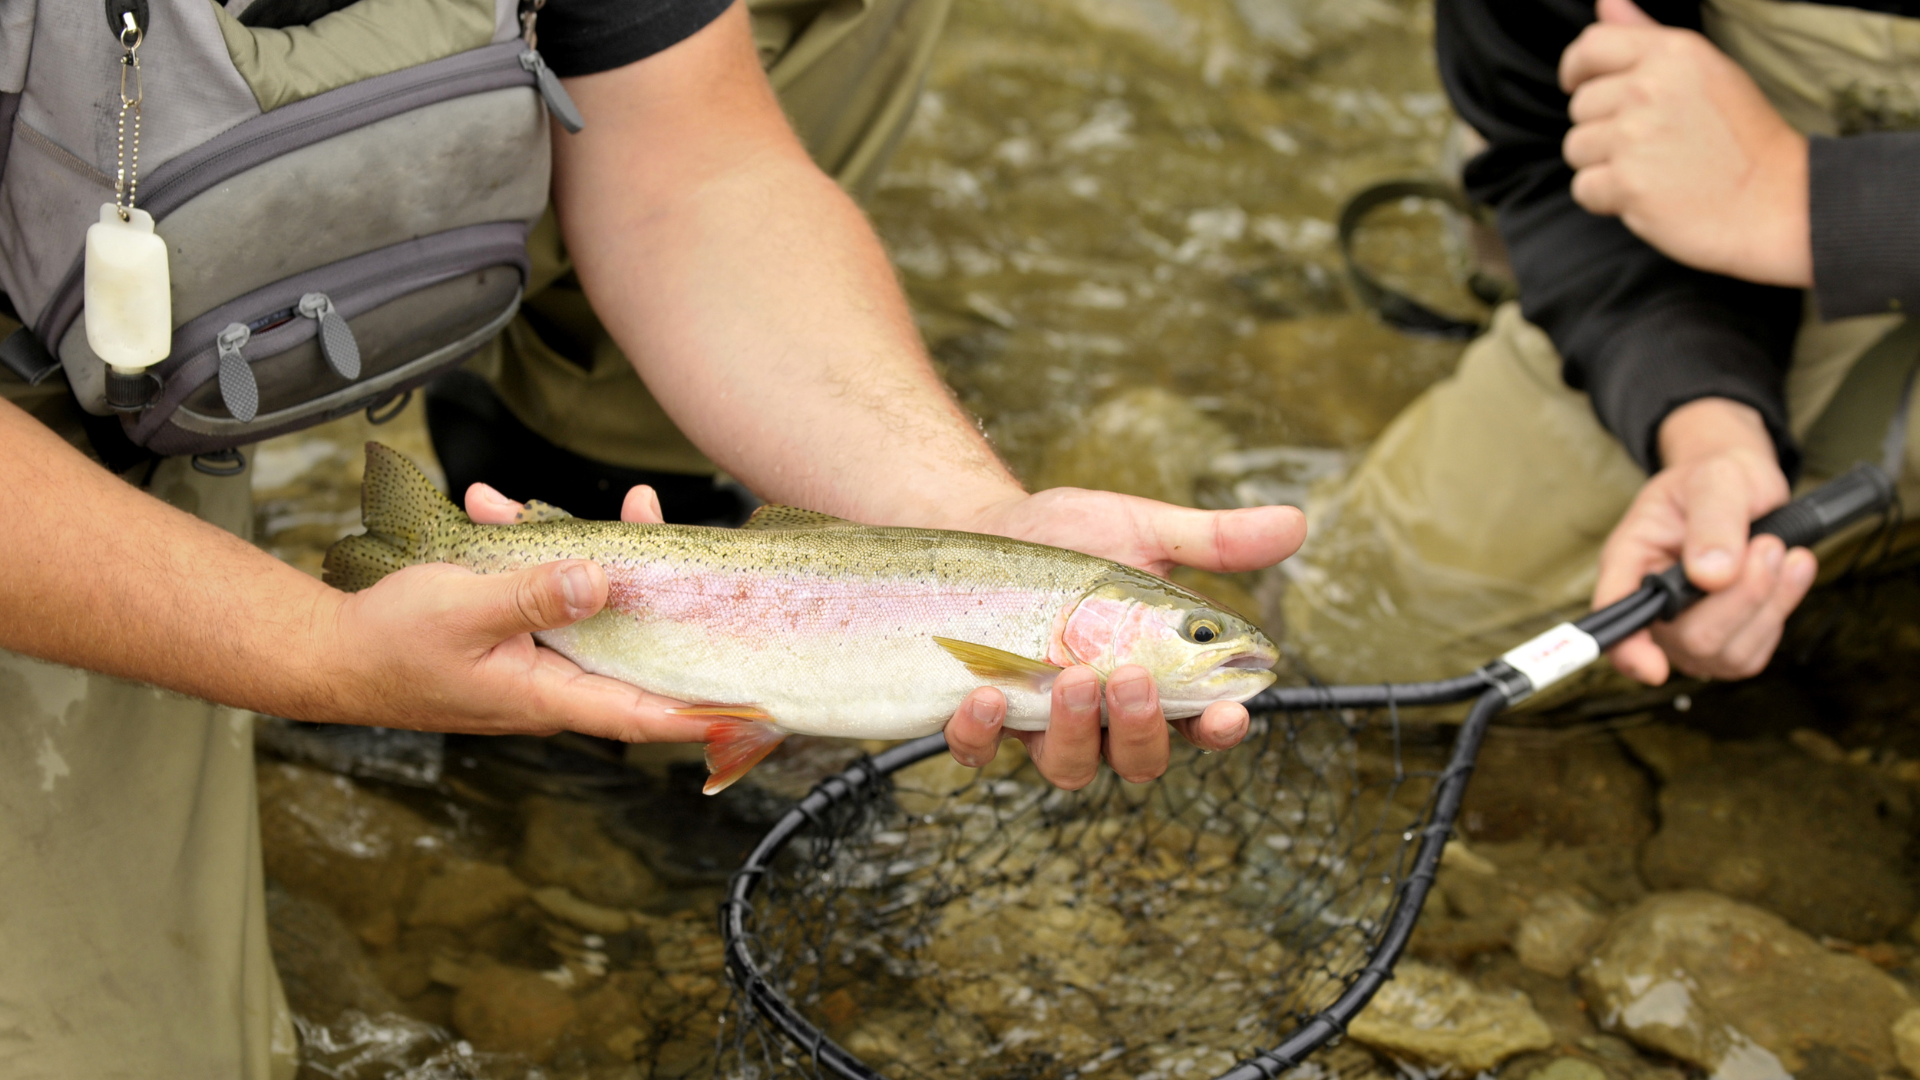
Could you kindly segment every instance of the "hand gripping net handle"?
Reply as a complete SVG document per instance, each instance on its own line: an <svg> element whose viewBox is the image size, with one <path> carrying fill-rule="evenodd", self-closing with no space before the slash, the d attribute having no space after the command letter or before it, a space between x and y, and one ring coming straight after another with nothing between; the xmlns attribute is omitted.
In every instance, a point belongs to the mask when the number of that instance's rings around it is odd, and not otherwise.
<svg viewBox="0 0 1920 1080"><path fill-rule="evenodd" d="M1272 1048L1236 1065L1216 1080L1273 1080L1337 1037L1388 979L1411 937L1461 807L1478 751L1493 717L1528 690L1497 675L1498 660L1472 675L1423 683L1271 688L1245 703L1254 712L1435 705L1476 699L1455 739L1447 765L1438 778L1410 871L1399 880L1381 935L1339 997ZM887 1080L800 1014L761 971L750 949L753 894L781 851L803 830L818 826L831 806L861 795L894 772L946 751L943 733L905 742L822 781L768 832L734 876L719 912L728 970L748 1002L823 1071L851 1080ZM1895 485L1879 468L1865 464L1756 521L1753 530L1781 536L1790 546L1806 546L1894 505ZM1668 613L1677 596L1652 575L1638 592L1574 624L1607 648ZM1691 595L1678 596L1674 614L1704 595L1673 572Z"/></svg>

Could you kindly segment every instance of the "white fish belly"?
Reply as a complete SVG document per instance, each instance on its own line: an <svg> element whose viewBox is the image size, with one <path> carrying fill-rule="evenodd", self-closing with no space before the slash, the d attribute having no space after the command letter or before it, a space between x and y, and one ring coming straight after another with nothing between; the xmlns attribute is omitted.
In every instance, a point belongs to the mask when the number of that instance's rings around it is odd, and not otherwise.
<svg viewBox="0 0 1920 1080"><path fill-rule="evenodd" d="M981 680L932 640L935 635L981 644L1034 659L1044 658L1057 614L1071 599L1004 587L932 588L915 583L807 581L783 584L739 574L709 575L707 582L683 572L651 589L636 581L608 610L579 624L540 635L542 641L587 669L689 702L752 705L765 711L785 731L839 737L901 739L938 732ZM1046 726L1048 695L1005 687L1010 702L1009 726L1035 730Z"/></svg>

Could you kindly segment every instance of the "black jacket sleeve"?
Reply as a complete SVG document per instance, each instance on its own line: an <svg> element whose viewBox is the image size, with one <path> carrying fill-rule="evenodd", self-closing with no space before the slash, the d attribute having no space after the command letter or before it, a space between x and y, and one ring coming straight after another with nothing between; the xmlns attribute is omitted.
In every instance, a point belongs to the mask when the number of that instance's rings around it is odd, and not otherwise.
<svg viewBox="0 0 1920 1080"><path fill-rule="evenodd" d="M1565 382L1588 393L1601 422L1649 472L1658 468L1658 424L1676 407L1703 397L1729 398L1752 406L1763 416L1790 477L1799 459L1785 420L1784 379L1800 317L1801 297L1795 290L1756 285L1683 267L1637 238L1616 219L1588 214L1571 197L1572 171L1561 158L1561 143L1571 124L1556 72L1560 55L1594 16L1591 0L1439 0L1435 14L1441 80L1461 117L1488 141L1490 148L1467 164L1465 183L1475 201L1492 206L1517 277L1523 315L1548 333L1562 357ZM1643 2L1642 7L1665 23L1698 28L1698 3Z"/></svg>
<svg viewBox="0 0 1920 1080"><path fill-rule="evenodd" d="M1815 295L1822 317L1828 319L1893 312L1920 313L1920 131L1863 134L1840 138L1813 137L1809 150L1810 222Z"/></svg>

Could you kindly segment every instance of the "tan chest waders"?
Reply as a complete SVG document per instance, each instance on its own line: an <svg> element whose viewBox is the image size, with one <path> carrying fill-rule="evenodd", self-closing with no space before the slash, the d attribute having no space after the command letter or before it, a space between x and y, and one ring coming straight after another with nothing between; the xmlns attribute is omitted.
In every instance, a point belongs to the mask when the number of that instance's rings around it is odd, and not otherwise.
<svg viewBox="0 0 1920 1080"><path fill-rule="evenodd" d="M286 0L106 0L64 2L0 1L0 286L27 328L0 345L0 361L32 383L63 373L82 409L99 416L117 414L130 441L158 454L209 455L391 401L473 353L512 319L528 280L526 234L548 204L549 110L572 130L579 116L533 47L537 3L527 0L356 0L301 26L258 26L260 13Z"/></svg>

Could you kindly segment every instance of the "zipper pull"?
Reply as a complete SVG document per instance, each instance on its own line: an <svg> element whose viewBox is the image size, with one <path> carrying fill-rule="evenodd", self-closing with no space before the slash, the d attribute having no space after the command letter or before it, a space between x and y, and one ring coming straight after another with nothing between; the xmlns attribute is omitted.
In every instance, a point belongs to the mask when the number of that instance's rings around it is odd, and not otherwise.
<svg viewBox="0 0 1920 1080"><path fill-rule="evenodd" d="M317 320L319 344L324 357L334 372L342 378L350 381L358 378L361 371L361 358L357 343L347 322L337 311L329 297L322 293L307 293L301 299L297 308L300 315Z"/></svg>
<svg viewBox="0 0 1920 1080"><path fill-rule="evenodd" d="M584 120L558 78L546 65L543 59L535 49L529 47L518 56L520 66L535 76L538 90L551 113L568 132L577 133L584 128Z"/></svg>
<svg viewBox="0 0 1920 1080"><path fill-rule="evenodd" d="M217 335L218 361L218 378L223 402L233 418L242 422L250 422L257 416L259 404L259 393L256 380L241 350L250 341L251 331L246 324L232 322Z"/></svg>

